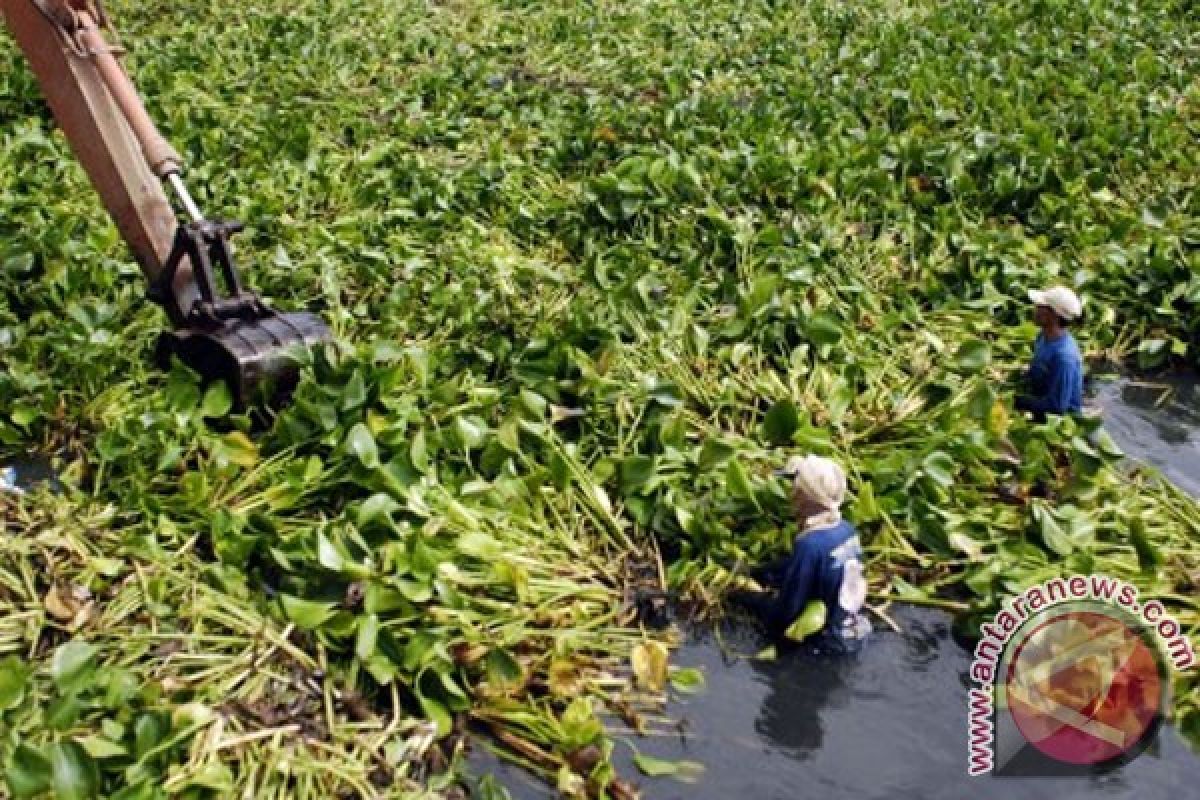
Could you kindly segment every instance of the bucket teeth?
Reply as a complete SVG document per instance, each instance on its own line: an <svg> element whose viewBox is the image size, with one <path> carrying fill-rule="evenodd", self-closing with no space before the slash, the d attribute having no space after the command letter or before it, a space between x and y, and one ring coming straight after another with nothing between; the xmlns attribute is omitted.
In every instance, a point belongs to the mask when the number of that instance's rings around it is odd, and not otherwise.
<svg viewBox="0 0 1200 800"><path fill-rule="evenodd" d="M240 408L274 400L294 388L298 373L295 352L333 341L331 333L319 316L306 312L289 313L273 313L257 319L228 319L211 328L184 328L160 335L156 356L161 366L167 367L173 355L199 373L205 381L226 380Z"/></svg>

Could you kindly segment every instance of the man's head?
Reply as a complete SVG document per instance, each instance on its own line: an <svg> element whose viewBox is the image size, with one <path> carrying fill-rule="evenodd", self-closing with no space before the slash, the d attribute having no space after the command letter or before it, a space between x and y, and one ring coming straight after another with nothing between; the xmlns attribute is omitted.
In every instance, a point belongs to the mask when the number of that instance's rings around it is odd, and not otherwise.
<svg viewBox="0 0 1200 800"><path fill-rule="evenodd" d="M792 505L797 518L803 521L823 513L838 512L846 494L846 477L842 468L834 460L814 455L792 457L784 468L777 473L792 478Z"/></svg>
<svg viewBox="0 0 1200 800"><path fill-rule="evenodd" d="M1082 302L1075 292L1064 286L1056 286L1041 290L1029 290L1029 298L1034 304L1034 321L1044 331L1053 331L1069 327L1082 313Z"/></svg>

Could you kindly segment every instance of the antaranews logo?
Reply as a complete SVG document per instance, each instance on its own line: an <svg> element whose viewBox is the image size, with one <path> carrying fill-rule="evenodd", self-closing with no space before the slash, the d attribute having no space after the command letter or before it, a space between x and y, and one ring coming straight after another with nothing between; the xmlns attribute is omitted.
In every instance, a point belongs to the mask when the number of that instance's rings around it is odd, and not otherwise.
<svg viewBox="0 0 1200 800"><path fill-rule="evenodd" d="M1157 599L1140 603L1136 586L1106 575L1076 576L1046 580L1011 599L992 621L983 625L971 667L968 712L968 772L972 775L1086 775L1109 770L1136 757L1154 742L1169 705L1170 669L1187 670L1196 662L1191 642Z"/></svg>

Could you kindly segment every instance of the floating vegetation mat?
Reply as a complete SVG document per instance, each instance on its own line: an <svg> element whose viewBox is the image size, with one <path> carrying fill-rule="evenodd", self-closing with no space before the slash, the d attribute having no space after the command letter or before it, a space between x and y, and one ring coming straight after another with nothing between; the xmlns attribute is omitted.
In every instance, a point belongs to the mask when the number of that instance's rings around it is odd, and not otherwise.
<svg viewBox="0 0 1200 800"><path fill-rule="evenodd" d="M1059 282L1078 286L1088 305L1078 335L1088 354L1152 368L1195 359L1200 330L1199 33L1191 2L714 2L478 3L321 0L145 3L109 2L150 109L192 165L188 178L212 214L245 220L239 253L253 282L280 307L319 310L341 342L309 359L291 406L258 425L231 412L227 391L148 367L160 316L10 41L0 41L0 455L50 454L58 467L58 489L0 496L0 758L9 796L74 798L504 796L503 788L465 774L461 756L468 735L543 776L568 796L632 797L636 778L610 767L615 738L664 725L664 698L701 680L669 664L670 632L649 626L666 594L696 615L717 614L736 565L784 553L792 536L784 487L769 471L798 451L831 455L847 466L875 604L918 602L954 609L967 629L1013 592L1056 574L1102 572L1128 579L1163 602L1197 640L1200 518L1195 501L1121 456L1094 419L1035 424L1010 412L1014 381L1032 346L1026 288ZM1176 683L1174 721L1200 741L1200 689L1191 677ZM642 759L645 772L692 774L696 767Z"/></svg>

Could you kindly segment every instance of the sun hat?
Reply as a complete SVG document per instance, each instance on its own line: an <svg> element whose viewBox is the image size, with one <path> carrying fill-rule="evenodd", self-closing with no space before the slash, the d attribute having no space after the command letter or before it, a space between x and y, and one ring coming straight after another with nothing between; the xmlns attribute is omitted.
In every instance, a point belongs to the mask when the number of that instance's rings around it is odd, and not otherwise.
<svg viewBox="0 0 1200 800"><path fill-rule="evenodd" d="M793 478L793 494L803 494L825 509L832 511L838 510L844 501L847 487L845 472L839 464L831 459L811 454L804 456L792 456L784 468L777 470L776 474Z"/></svg>
<svg viewBox="0 0 1200 800"><path fill-rule="evenodd" d="M1072 320L1078 317L1082 311L1082 302L1076 293L1069 288L1061 286L1055 286L1043 290L1031 289L1028 293L1030 300L1036 305L1046 306L1052 309L1063 319Z"/></svg>

